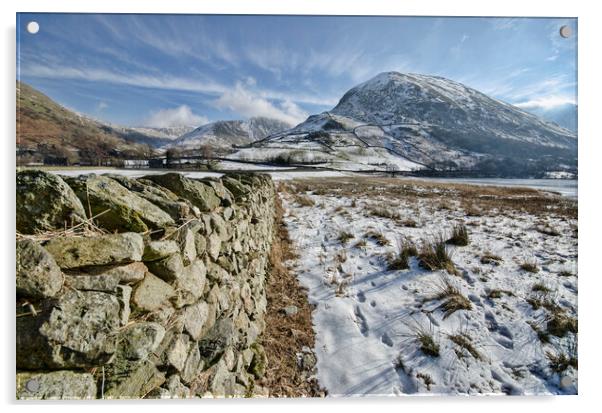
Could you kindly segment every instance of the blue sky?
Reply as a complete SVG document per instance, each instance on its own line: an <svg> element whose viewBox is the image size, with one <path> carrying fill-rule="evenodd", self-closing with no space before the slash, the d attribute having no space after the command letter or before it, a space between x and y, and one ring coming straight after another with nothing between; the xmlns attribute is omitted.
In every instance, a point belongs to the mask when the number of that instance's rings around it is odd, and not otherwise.
<svg viewBox="0 0 602 413"><path fill-rule="evenodd" d="M553 108L568 103L576 103L577 23L575 19L529 19L489 18L253 16L149 15L45 14L21 13L17 17L17 74L20 79L39 89L66 107L102 120L130 126L173 126L185 124L193 126L218 119L244 119L254 116L270 116L293 123L302 122L308 115L331 109L348 89L384 71L440 75L463 83L504 101L529 109ZM39 23L40 31L33 36L24 29L32 19ZM574 33L568 40L557 33L561 25L569 25Z"/></svg>

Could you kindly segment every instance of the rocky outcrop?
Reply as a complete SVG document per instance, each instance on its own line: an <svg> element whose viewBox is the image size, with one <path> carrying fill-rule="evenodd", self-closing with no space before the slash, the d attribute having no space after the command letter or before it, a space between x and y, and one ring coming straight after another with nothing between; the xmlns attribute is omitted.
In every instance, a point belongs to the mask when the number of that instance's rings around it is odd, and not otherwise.
<svg viewBox="0 0 602 413"><path fill-rule="evenodd" d="M35 237L17 242L17 397L23 399L74 398L177 398L211 396L243 396L264 392L255 382L265 369L265 354L256 340L263 330L266 305L265 281L274 223L274 186L270 178L262 175L230 175L221 180L199 181L168 173L139 179L98 177L59 180L72 186L78 196L83 197L82 182L89 186L85 200L95 204L92 214L103 208L114 208L110 220L94 220L95 225L108 233L86 231L82 236L66 236L59 234L48 241L37 241ZM27 199L44 196L32 190ZM57 223L48 230L63 228Z"/></svg>

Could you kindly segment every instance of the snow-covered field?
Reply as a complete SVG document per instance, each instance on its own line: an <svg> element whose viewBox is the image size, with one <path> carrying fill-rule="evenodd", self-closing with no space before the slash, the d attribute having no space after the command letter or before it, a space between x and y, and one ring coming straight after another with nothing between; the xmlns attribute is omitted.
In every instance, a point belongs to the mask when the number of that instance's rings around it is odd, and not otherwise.
<svg viewBox="0 0 602 413"><path fill-rule="evenodd" d="M280 194L286 210L284 219L300 259L289 263L315 306L313 317L316 340L318 379L330 396L426 394L573 394L577 392L576 349L577 295L577 234L576 201L527 189L494 188L378 178L350 179L291 180L280 184ZM404 241L415 244L419 253L424 240L432 240L441 233L446 240L454 226L462 222L469 231L468 246L446 246L456 270L454 275L442 270L428 271L415 256L409 257L409 269L391 270L388 265Z"/></svg>

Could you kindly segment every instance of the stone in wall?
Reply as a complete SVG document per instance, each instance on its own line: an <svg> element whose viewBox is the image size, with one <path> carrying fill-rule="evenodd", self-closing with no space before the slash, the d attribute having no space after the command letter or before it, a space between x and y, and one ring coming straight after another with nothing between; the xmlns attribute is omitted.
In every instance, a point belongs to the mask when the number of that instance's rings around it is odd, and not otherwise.
<svg viewBox="0 0 602 413"><path fill-rule="evenodd" d="M44 246L47 251L52 255L59 266L63 269L72 269L81 267L128 263L141 260L144 249L144 244L142 236L136 233L127 233L97 236L93 237L57 237L47 242Z"/></svg>
<svg viewBox="0 0 602 413"><path fill-rule="evenodd" d="M204 212L211 211L219 206L220 201L212 187L201 182L187 178L178 173L169 173L161 175L151 175L144 178L168 189L179 196L188 200L195 206Z"/></svg>
<svg viewBox="0 0 602 413"><path fill-rule="evenodd" d="M16 247L17 265L16 272L16 282L17 296L37 299L53 297L59 292L63 285L64 279L62 272L54 259L44 248L34 241L28 240L22 240L17 242Z"/></svg>
<svg viewBox="0 0 602 413"><path fill-rule="evenodd" d="M34 170L27 170L17 172L16 183L16 230L24 234L33 234L37 232L50 231L80 223L86 216L84 207L71 188L60 178L52 174Z"/></svg>
<svg viewBox="0 0 602 413"><path fill-rule="evenodd" d="M116 181L106 176L91 175L84 175L77 178L64 178L74 190L79 199L90 211L98 225L111 231L124 231L143 232L151 229L162 228L174 224L173 218L167 213L151 202L126 189Z"/></svg>

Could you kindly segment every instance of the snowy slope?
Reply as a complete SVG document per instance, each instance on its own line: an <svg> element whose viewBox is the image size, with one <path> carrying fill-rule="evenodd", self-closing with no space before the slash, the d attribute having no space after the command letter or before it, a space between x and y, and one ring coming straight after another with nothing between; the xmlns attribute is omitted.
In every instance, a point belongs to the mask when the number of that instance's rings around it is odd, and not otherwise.
<svg viewBox="0 0 602 413"><path fill-rule="evenodd" d="M128 128L134 131L150 136L158 138L174 140L187 133L188 133L195 128L191 126L174 126L172 127L138 127Z"/></svg>
<svg viewBox="0 0 602 413"><path fill-rule="evenodd" d="M311 116L304 122L290 130L272 135L249 146L234 156L240 159L246 159L296 163L313 163L324 162L327 166L339 168L343 164L354 170L385 170L395 169L406 170L427 168L444 169L471 169L488 160L542 160L553 165L574 162L576 158L577 141L574 133L515 107L491 98L459 83L441 77L387 72L379 75L347 92L332 111ZM274 150L279 154L273 159ZM378 153L374 158L374 148Z"/></svg>
<svg viewBox="0 0 602 413"><path fill-rule="evenodd" d="M224 147L229 148L233 146L248 144L274 133L289 129L291 125L281 121L273 119L261 117L254 117L244 121L240 120L224 121L219 121L203 125L181 136L173 142L170 146L188 149L195 149L202 145L210 145L214 147Z"/></svg>

